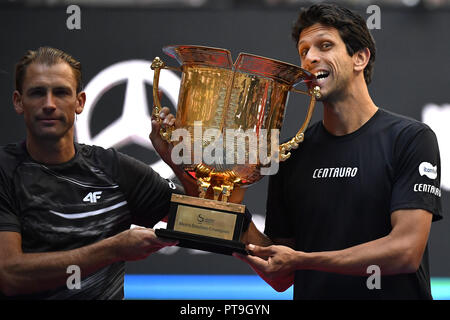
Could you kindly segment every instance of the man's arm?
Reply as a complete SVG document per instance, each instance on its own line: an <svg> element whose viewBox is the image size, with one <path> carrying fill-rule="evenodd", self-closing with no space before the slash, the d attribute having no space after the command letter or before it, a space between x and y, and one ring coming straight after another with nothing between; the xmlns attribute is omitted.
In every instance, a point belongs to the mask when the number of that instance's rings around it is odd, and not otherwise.
<svg viewBox="0 0 450 320"><path fill-rule="evenodd" d="M341 250L309 253L294 250L288 247L274 245L267 247L263 247L256 245L249 245L249 248L254 256L243 257L254 269L271 279L281 279L299 269L314 270L351 275L367 275L367 267L371 265L379 266L382 274L386 275L415 272L419 268L428 239L432 218L432 214L427 211L419 209L410 209L406 210L397 210L391 214L392 231L384 237L365 243Z"/></svg>
<svg viewBox="0 0 450 320"><path fill-rule="evenodd" d="M171 114L169 108L165 107L161 109L160 116L163 124L158 123L155 119L152 119L152 130L149 136L153 146L162 159L173 171L183 186L186 194L192 196L198 196L198 187L196 182L193 178L189 177L187 173L178 166L174 164L171 157L171 153L173 148L172 144L162 139L160 132L161 126L165 127L174 126L175 122L175 116Z"/></svg>
<svg viewBox="0 0 450 320"><path fill-rule="evenodd" d="M114 236L90 245L67 251L39 253L22 253L22 239L20 233L0 231L0 290L3 294L11 296L22 294L28 294L57 288L66 284L68 276L67 269L69 265L77 265L80 269L83 277L117 261L130 261L144 259L150 254L168 245L173 245L177 243L164 241L156 237L152 229L142 228L134 228L122 232Z"/></svg>
<svg viewBox="0 0 450 320"><path fill-rule="evenodd" d="M432 214L424 210L417 209L399 210L392 213L391 218L392 230L387 236L359 245L342 250L336 251L313 253L307 255L299 259L301 269L312 269L321 271L355 275L367 275L367 267L371 265L375 265L379 266L382 274L386 275L406 273L413 273L419 268L428 239L432 218Z"/></svg>

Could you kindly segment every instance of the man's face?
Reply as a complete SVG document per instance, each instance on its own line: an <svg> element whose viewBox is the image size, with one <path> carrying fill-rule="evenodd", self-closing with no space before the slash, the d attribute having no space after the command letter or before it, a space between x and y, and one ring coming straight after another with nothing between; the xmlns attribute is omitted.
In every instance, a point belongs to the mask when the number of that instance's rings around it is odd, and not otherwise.
<svg viewBox="0 0 450 320"><path fill-rule="evenodd" d="M85 100L85 95L83 92L76 94L76 79L70 66L66 62L61 62L50 66L44 64L34 63L30 64L27 68L22 87L22 93L15 91L13 95L13 101L17 113L24 115L25 122L27 129L27 134L39 139L45 139L58 140L69 135L73 136L73 128L75 113L80 114L83 108Z"/></svg>
<svg viewBox="0 0 450 320"><path fill-rule="evenodd" d="M310 88L318 85L321 89L322 98L320 100L324 101L336 98L342 93L353 76L353 61L347 52L345 44L339 34L337 29L319 24L314 24L301 32L298 44L298 51L300 56L302 69L303 68L317 76L317 82L310 83Z"/></svg>

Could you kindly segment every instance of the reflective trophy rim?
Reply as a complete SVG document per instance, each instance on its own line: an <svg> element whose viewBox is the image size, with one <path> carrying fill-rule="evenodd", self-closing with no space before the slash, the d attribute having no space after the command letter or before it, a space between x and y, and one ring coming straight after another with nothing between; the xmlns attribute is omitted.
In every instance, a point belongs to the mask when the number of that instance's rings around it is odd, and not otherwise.
<svg viewBox="0 0 450 320"><path fill-rule="evenodd" d="M227 49L215 47L199 45L167 45L162 48L162 50L164 53L178 61L182 66L183 64L178 58L175 50L178 48L197 49L195 48L202 49L213 52L214 51L221 52L227 55L228 61L228 66L215 66L219 68L229 69L233 71L240 71L240 69L236 69L238 62L240 62L243 57L251 57L275 63L282 66L295 69L305 75L298 78L298 80L291 84L294 86L304 81L315 77L312 73L304 69L297 65L287 62L259 55L244 52L240 52L234 62L232 58L231 52Z"/></svg>

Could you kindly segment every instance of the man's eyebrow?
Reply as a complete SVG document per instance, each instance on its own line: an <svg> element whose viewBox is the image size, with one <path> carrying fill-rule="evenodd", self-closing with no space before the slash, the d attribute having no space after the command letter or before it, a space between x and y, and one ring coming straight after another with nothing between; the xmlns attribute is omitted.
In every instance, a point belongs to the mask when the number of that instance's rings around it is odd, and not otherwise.
<svg viewBox="0 0 450 320"><path fill-rule="evenodd" d="M46 87L45 86L41 86L37 85L38 86L34 86L27 89L26 92L28 93L33 91L42 90L46 91Z"/></svg>
<svg viewBox="0 0 450 320"><path fill-rule="evenodd" d="M71 86L67 86L61 85L62 86L53 87L52 90L60 90L62 89L71 91L72 89L72 87Z"/></svg>
<svg viewBox="0 0 450 320"><path fill-rule="evenodd" d="M47 91L48 87L40 85L36 85L36 86L31 87L26 90L27 94L28 93L35 91ZM52 87L51 90L63 90L70 91L72 90L71 86L67 86L61 85L60 86Z"/></svg>
<svg viewBox="0 0 450 320"><path fill-rule="evenodd" d="M318 33L317 38L318 38L321 39L319 38L329 37L329 33L325 32L323 32L319 34ZM300 46L304 41L305 40L301 40L298 42L298 46Z"/></svg>

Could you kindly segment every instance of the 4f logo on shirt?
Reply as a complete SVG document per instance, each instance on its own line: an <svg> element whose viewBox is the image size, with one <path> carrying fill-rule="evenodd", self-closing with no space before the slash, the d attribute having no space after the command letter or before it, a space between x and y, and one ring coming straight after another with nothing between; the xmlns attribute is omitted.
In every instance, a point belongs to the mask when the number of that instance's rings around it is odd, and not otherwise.
<svg viewBox="0 0 450 320"><path fill-rule="evenodd" d="M102 191L97 191L93 192L90 192L84 197L83 201L85 202L96 203L98 199L102 198L101 197Z"/></svg>

